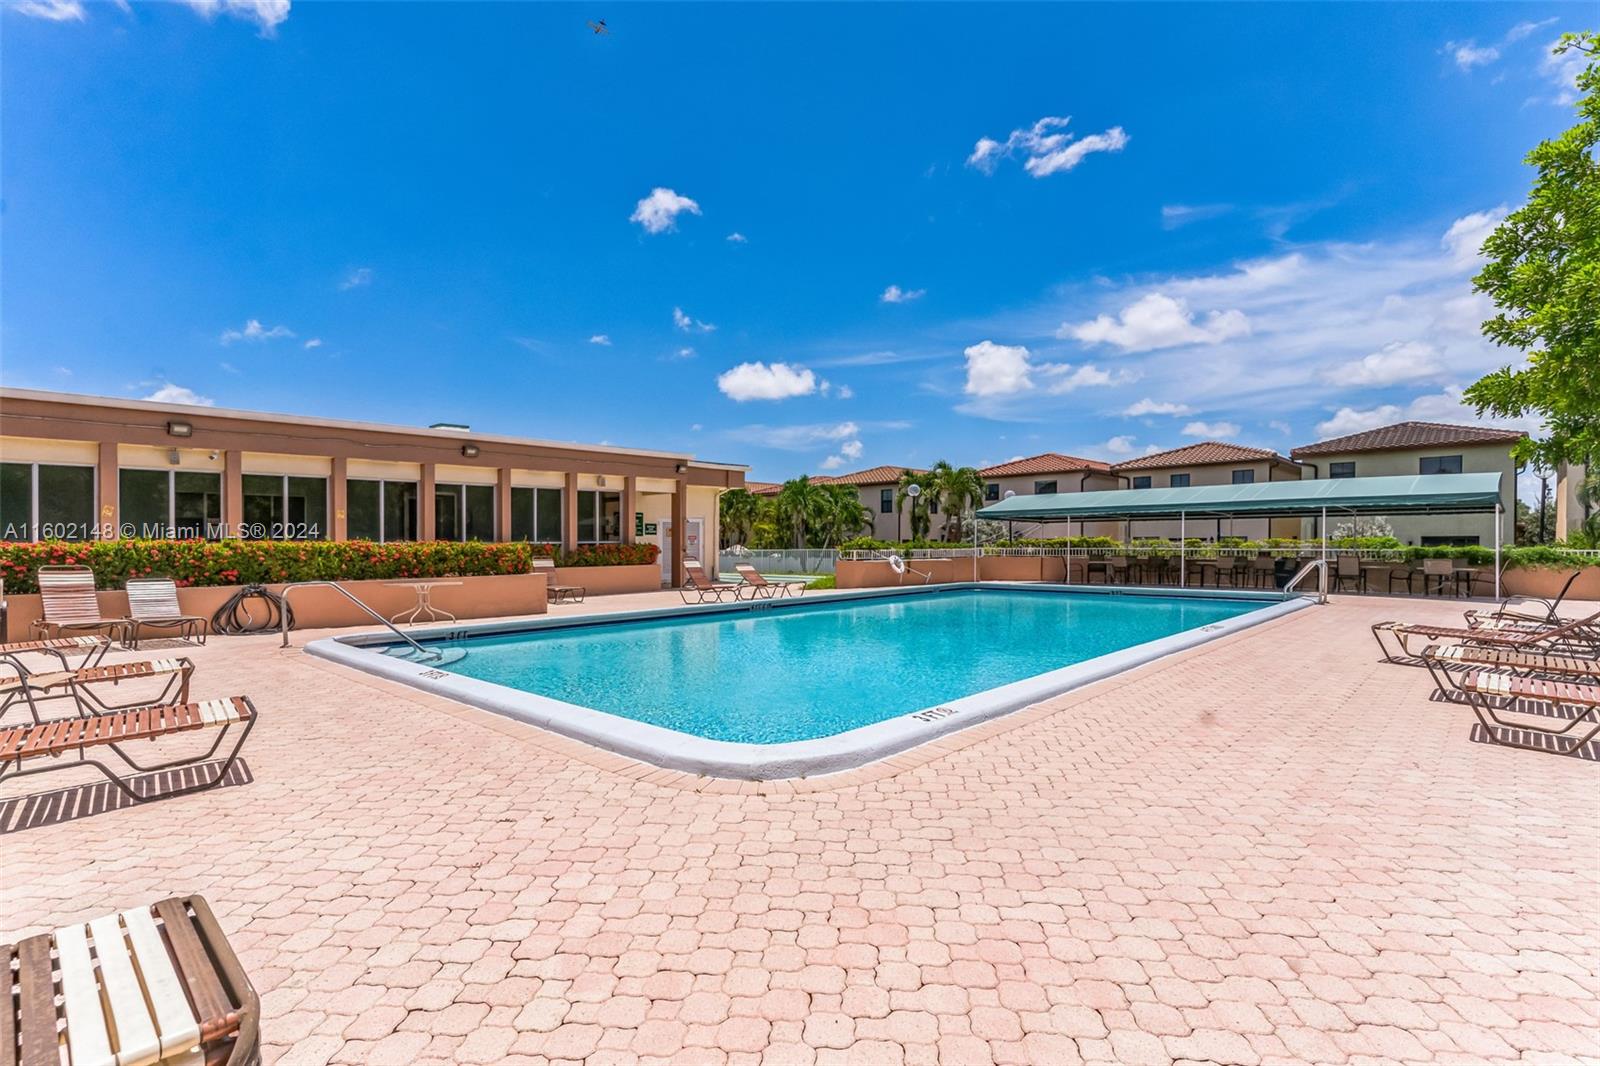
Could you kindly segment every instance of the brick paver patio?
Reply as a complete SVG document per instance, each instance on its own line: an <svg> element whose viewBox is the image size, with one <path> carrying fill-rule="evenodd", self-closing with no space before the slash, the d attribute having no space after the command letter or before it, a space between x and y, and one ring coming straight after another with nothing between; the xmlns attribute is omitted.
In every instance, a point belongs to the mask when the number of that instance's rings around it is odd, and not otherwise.
<svg viewBox="0 0 1600 1066"><path fill-rule="evenodd" d="M1468 710L1429 701L1426 672L1379 663L1366 625L1379 618L1458 619L1460 604L1352 597L1192 651L844 779L762 787L699 781L600 756L576 743L276 648L274 638L218 638L196 651L198 696L251 693L263 717L245 752L248 781L200 795L112 810L90 773L28 778L0 789L0 937L8 938L156 898L197 891L209 897L263 995L267 1062L808 1062L893 1063L1600 1061L1600 765L1474 741Z"/></svg>

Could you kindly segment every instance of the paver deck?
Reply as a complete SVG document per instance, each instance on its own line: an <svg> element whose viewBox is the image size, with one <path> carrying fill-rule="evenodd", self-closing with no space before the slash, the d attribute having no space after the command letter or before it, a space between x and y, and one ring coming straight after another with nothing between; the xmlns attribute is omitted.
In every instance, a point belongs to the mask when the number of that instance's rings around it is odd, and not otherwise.
<svg viewBox="0 0 1600 1066"><path fill-rule="evenodd" d="M276 647L275 638L216 638L194 657L196 698L249 692L262 716L244 756L248 781L198 795L123 808L85 771L0 785L0 940L179 893L206 894L262 993L267 1062L805 1062L896 1063L1598 1061L1600 1050L1600 764L1477 742L1467 709L1431 702L1425 671L1380 663L1366 626L1378 619L1458 620L1461 604L1352 597L1213 643L848 776L794 784L708 783L601 755L576 743ZM675 596L592 600L588 609L677 601Z"/></svg>

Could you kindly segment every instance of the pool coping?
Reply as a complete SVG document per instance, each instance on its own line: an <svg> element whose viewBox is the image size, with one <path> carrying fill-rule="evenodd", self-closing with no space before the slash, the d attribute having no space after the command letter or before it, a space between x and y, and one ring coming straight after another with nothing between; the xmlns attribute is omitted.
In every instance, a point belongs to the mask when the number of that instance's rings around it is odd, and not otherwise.
<svg viewBox="0 0 1600 1066"><path fill-rule="evenodd" d="M1133 646L987 690L826 737L766 745L710 739L388 656L369 649L396 643L388 633L371 633L322 638L304 646L307 653L590 744L600 749L668 769L712 777L760 781L815 777L858 768L1142 665L1292 613L1315 603L1313 598L1243 590L1154 589L991 581L844 591L785 600L676 606L584 616L546 617L415 631L409 635L422 641L658 619L779 611L813 604L902 597L965 589L1015 589L1043 594L1084 593L1104 595L1249 600L1263 602L1260 609Z"/></svg>

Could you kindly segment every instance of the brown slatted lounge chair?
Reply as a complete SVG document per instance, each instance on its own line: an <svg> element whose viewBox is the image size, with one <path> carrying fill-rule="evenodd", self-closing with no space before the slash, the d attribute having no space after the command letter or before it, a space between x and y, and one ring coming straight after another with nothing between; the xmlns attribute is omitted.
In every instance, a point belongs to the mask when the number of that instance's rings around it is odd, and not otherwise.
<svg viewBox="0 0 1600 1066"><path fill-rule="evenodd" d="M18 672L10 677L0 673L0 718L19 699L27 704L36 723L42 720L38 705L41 700L72 698L82 714L102 714L148 706L187 702L194 665L188 658L171 658L149 661L48 672L34 672L14 664ZM166 677L166 682L159 694L116 704L108 703L94 691L95 686L116 685L123 681Z"/></svg>
<svg viewBox="0 0 1600 1066"><path fill-rule="evenodd" d="M725 597L730 594L737 600L741 585L711 581L698 561L685 559L684 564L685 581L680 593L685 603L723 602Z"/></svg>
<svg viewBox="0 0 1600 1066"><path fill-rule="evenodd" d="M751 599L759 596L770 598L803 594L807 582L801 581L773 581L766 578L749 564L737 564L735 568L745 586L751 589Z"/></svg>
<svg viewBox="0 0 1600 1066"><path fill-rule="evenodd" d="M1507 597L1493 610L1468 609L1464 616L1470 628L1478 628L1488 622L1529 622L1547 625L1558 625L1570 620L1559 615L1559 608L1572 586L1581 575L1582 570L1574 570L1554 600L1546 600L1530 597Z"/></svg>
<svg viewBox="0 0 1600 1066"><path fill-rule="evenodd" d="M1519 651L1514 648L1485 648L1470 644L1431 644L1422 649L1422 662L1445 699L1458 703L1464 700L1461 683L1451 671L1486 670L1518 677L1540 677L1555 681L1575 681L1587 684L1600 684L1600 660L1574 655L1551 655L1535 651Z"/></svg>
<svg viewBox="0 0 1600 1066"><path fill-rule="evenodd" d="M95 591L95 579L91 569L83 566L41 566L37 575L44 617L33 623L35 631L44 639L54 638L75 630L106 630L126 647L131 643L132 622L125 618L106 618L101 615Z"/></svg>
<svg viewBox="0 0 1600 1066"><path fill-rule="evenodd" d="M1409 639L1415 637L1497 647L1554 653L1572 652L1582 655L1600 654L1600 611L1592 615L1557 626L1540 626L1530 623L1505 623L1499 626L1474 629L1393 622L1379 622L1371 627L1375 639L1388 662L1405 662L1415 660L1417 655L1409 649ZM1397 643L1398 653L1389 651L1382 635L1387 634Z"/></svg>
<svg viewBox="0 0 1600 1066"><path fill-rule="evenodd" d="M209 621L205 617L185 615L179 604L176 584L171 578L140 578L128 580L125 584L129 605L133 645L136 649L140 627L147 626L152 628L170 630L181 640L205 644Z"/></svg>
<svg viewBox="0 0 1600 1066"><path fill-rule="evenodd" d="M1580 754L1589 742L1600 734L1600 686L1533 678L1518 677L1500 673L1471 671L1462 678L1460 689L1491 740L1502 745L1561 754ZM1557 729L1503 719L1497 712L1515 710L1519 701L1535 701L1576 712L1564 728ZM1596 723L1583 735L1571 735L1592 716ZM1522 739L1517 733L1530 734L1530 739Z"/></svg>
<svg viewBox="0 0 1600 1066"><path fill-rule="evenodd" d="M138 773L152 773L177 767L195 767L210 760L234 725L243 725L236 743L212 776L197 783L159 792L161 799L214 787L229 773L258 716L247 696L146 708L0 729L0 780L77 767L93 767L107 777L119 790L135 801L153 797L141 796L104 764L89 757L90 749L107 748ZM157 739L183 732L212 728L220 729L217 739L203 755L191 755L147 767L136 762L121 749L129 741ZM61 757L76 752L77 759Z"/></svg>
<svg viewBox="0 0 1600 1066"><path fill-rule="evenodd" d="M69 652L82 653L85 657L80 667L93 666L101 660L110 647L110 639L102 635L24 641L0 644L0 658L16 663L23 654L39 654L52 656L61 664L62 669L72 669L66 657Z"/></svg>
<svg viewBox="0 0 1600 1066"><path fill-rule="evenodd" d="M198 895L168 899L0 946L7 995L0 1009L0 1064L30 1066L59 1063L163 1066L180 1064L243 1066L259 1063L260 999L206 901Z"/></svg>
<svg viewBox="0 0 1600 1066"><path fill-rule="evenodd" d="M586 595L586 587L573 585L557 585L555 575L556 565L554 559L540 556L533 559L534 572L545 574L548 592L554 603L573 602L582 604Z"/></svg>

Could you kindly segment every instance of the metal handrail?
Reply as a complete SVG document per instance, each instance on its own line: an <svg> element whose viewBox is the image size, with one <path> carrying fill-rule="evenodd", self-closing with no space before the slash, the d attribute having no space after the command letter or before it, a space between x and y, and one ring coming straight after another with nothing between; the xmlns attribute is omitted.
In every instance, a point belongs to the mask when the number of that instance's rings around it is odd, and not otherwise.
<svg viewBox="0 0 1600 1066"><path fill-rule="evenodd" d="M1327 584L1328 580L1328 559L1317 558L1310 560L1300 568L1286 584L1283 589L1285 596L1292 594L1295 587L1311 570L1318 570L1319 576L1317 602L1326 604L1328 596Z"/></svg>
<svg viewBox="0 0 1600 1066"><path fill-rule="evenodd" d="M334 589L413 648L417 652L425 658L436 660L443 657L443 652L426 648L396 627L393 623L379 614L362 600L335 582L326 580L308 580L285 585L280 594L286 608L281 613L282 647L289 647L289 626L288 595L294 589L315 586L325 586Z"/></svg>

